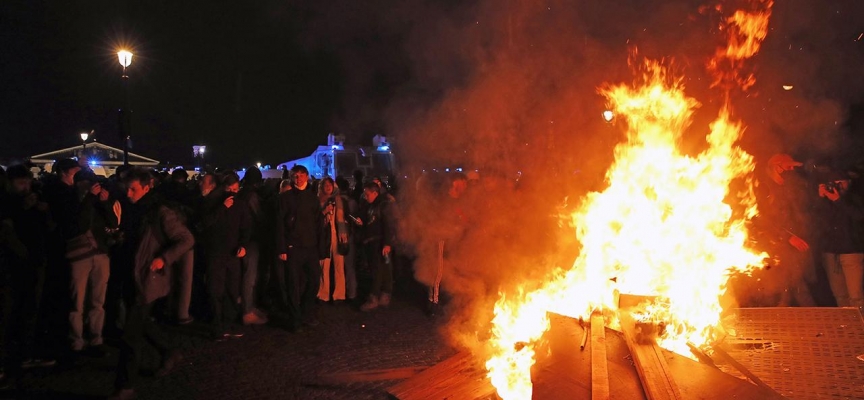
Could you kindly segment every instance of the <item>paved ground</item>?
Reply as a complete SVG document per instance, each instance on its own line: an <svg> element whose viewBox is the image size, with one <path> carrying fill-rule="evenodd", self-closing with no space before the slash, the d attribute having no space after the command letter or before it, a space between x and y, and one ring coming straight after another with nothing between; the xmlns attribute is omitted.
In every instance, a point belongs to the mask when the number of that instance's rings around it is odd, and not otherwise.
<svg viewBox="0 0 864 400"><path fill-rule="evenodd" d="M370 382L341 385L319 385L316 376L327 373L433 365L453 354L437 332L442 320L428 318L415 303L406 300L395 298L390 308L364 314L349 306L321 305L321 325L295 335L277 327L266 326L244 327L244 338L219 343L203 339L204 326L196 323L178 329L183 343L185 358L172 374L163 378L144 377L138 390L139 399L387 399L386 388L396 382ZM18 381L16 388L0 392L0 398L55 399L90 399L103 398L111 393L117 350L111 347L112 354L104 359L81 358L73 364L63 363L51 369L30 372ZM147 360L151 370L156 368L155 350L151 350Z"/></svg>

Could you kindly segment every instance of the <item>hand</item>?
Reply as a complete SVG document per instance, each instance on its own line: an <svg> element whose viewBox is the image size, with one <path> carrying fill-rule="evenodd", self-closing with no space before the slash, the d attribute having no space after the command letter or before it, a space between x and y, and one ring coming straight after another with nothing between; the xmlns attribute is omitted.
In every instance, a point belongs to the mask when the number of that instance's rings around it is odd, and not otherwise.
<svg viewBox="0 0 864 400"><path fill-rule="evenodd" d="M340 233L338 237L339 242L342 243L347 243L348 241L348 234L346 233Z"/></svg>
<svg viewBox="0 0 864 400"><path fill-rule="evenodd" d="M827 198L832 201L837 201L840 197L840 192L833 188L830 192L827 188L825 184L819 184L818 191L819 189L819 196Z"/></svg>
<svg viewBox="0 0 864 400"><path fill-rule="evenodd" d="M98 183L96 183L92 185L89 191L92 195L99 195L102 190L101 185Z"/></svg>
<svg viewBox="0 0 864 400"><path fill-rule="evenodd" d="M99 194L99 200L102 202L104 202L108 200L110 193L106 190L101 190Z"/></svg>
<svg viewBox="0 0 864 400"><path fill-rule="evenodd" d="M224 200L223 205L228 209L229 209L233 206L234 202L234 196L229 196Z"/></svg>
<svg viewBox="0 0 864 400"><path fill-rule="evenodd" d="M333 204L328 204L325 208L323 212L325 214L333 214L334 212L334 208Z"/></svg>
<svg viewBox="0 0 864 400"><path fill-rule="evenodd" d="M287 261L287 253L283 253L278 255L279 260L283 261Z"/></svg>
<svg viewBox="0 0 864 400"><path fill-rule="evenodd" d="M236 255L237 258L241 258L245 257L246 253L246 249L242 246L237 250Z"/></svg>
<svg viewBox="0 0 864 400"><path fill-rule="evenodd" d="M356 224L356 225L361 226L363 226L363 222L362 219L358 218L354 218L356 219L354 220Z"/></svg>
<svg viewBox="0 0 864 400"><path fill-rule="evenodd" d="M789 243L794 247L801 252L808 251L809 247L808 243L799 237L794 235L792 235L789 239Z"/></svg>
<svg viewBox="0 0 864 400"><path fill-rule="evenodd" d="M387 245L386 244L383 248L382 253L383 256L388 256L391 252L392 251L391 246Z"/></svg>
<svg viewBox="0 0 864 400"><path fill-rule="evenodd" d="M160 270L164 268L165 262L161 257L157 257L151 262L150 269L152 271L156 271Z"/></svg>

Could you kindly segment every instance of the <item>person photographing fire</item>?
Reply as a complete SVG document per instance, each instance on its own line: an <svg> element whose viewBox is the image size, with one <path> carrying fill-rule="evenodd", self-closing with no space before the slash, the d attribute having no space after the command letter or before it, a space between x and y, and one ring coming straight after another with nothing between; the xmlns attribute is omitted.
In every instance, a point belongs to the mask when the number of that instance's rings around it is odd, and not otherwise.
<svg viewBox="0 0 864 400"><path fill-rule="evenodd" d="M780 300L774 305L781 306L790 306L794 303L805 308L816 305L810 293L807 282L815 279L812 262L810 231L810 220L811 210L806 180L794 170L804 165L787 154L779 153L769 158L762 179L757 187L760 215L753 221L761 237L760 242L772 257L781 277L772 279L767 276L761 279L768 296L780 293Z"/></svg>
<svg viewBox="0 0 864 400"><path fill-rule="evenodd" d="M864 294L862 294L862 282L864 278L864 236L861 223L864 218L864 201L855 193L849 191L851 180L848 175L835 171L829 171L819 178L818 193L819 197L815 208L820 241L821 259L832 292L838 307L864 307Z"/></svg>

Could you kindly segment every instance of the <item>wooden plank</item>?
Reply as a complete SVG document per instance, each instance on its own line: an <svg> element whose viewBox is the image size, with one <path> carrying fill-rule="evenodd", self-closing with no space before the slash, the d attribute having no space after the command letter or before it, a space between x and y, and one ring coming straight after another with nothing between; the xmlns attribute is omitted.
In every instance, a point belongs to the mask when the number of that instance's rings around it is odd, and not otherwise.
<svg viewBox="0 0 864 400"><path fill-rule="evenodd" d="M588 348L580 352L576 346L584 330L570 318L550 313L551 328L544 337L546 341L537 348L537 363L533 369L532 380L534 384L533 400L568 399L591 399L591 355ZM682 398L708 400L784 400L781 396L712 367L662 349L669 369L681 393ZM605 332L607 362L610 396L611 400L645 400L646 396L626 342L621 332L606 327ZM585 329L591 322L586 321Z"/></svg>
<svg viewBox="0 0 864 400"><path fill-rule="evenodd" d="M591 385L592 400L608 400L610 396L607 364L605 330L604 321L602 314L593 313L590 320L591 348Z"/></svg>
<svg viewBox="0 0 864 400"><path fill-rule="evenodd" d="M620 311L619 316L625 340L633 358L646 397L650 400L681 400L682 396L665 360L665 356L662 351L653 340L645 342L637 341L636 334L635 322L627 311Z"/></svg>
<svg viewBox="0 0 864 400"><path fill-rule="evenodd" d="M407 379L429 368L428 366L421 366L417 367L411 367L390 369L359 371L343 372L318 375L315 384L344 384L358 382L381 381L388 380Z"/></svg>
<svg viewBox="0 0 864 400"><path fill-rule="evenodd" d="M437 364L390 388L387 393L400 400L425 400L458 399L472 400L489 397L496 392L486 376L486 372L469 353L463 352Z"/></svg>

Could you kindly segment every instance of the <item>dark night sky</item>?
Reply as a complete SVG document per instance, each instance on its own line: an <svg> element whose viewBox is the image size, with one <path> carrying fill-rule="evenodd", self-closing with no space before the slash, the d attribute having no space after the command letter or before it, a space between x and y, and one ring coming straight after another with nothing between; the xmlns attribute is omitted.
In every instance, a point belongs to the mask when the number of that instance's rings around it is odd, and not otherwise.
<svg viewBox="0 0 864 400"><path fill-rule="evenodd" d="M5 143L2 156L23 156L76 144L78 131L95 129L99 141L119 147L116 131L116 108L121 104L120 67L114 54L119 44L130 44L135 54L129 72L133 122L133 151L165 161L189 162L193 144L207 144L216 163L276 162L308 153L326 137L331 121L340 104L341 64L333 55L304 44L307 20L317 17L287 2L247 2L105 1L101 2L53 1L4 1L2 29L2 106L0 125Z"/></svg>
<svg viewBox="0 0 864 400"><path fill-rule="evenodd" d="M114 52L125 43L136 53L130 70L134 152L173 163L190 163L192 144L207 144L211 162L226 165L249 165L257 161L274 163L309 154L333 130L347 135L349 141L366 142L376 133L396 135L408 145L412 134L446 137L454 126L434 126L428 121L455 120L451 109L467 110L472 106L488 107L492 98L516 120L528 119L560 98L514 100L495 92L498 88L482 79L522 80L536 88L543 84L564 94L558 87L571 83L588 96L596 95L594 88L606 79L617 79L629 45L638 44L642 52L652 56L680 56L674 52L711 53L709 18L691 17L702 1L690 0L644 2L637 0L582 1L520 0L293 1L285 0L195 2L162 0L136 1L48 1L4 0L0 6L0 128L3 144L0 156L19 157L79 144L78 132L95 128L98 140L118 147L116 109L121 103L120 68ZM864 3L853 0L831 2L778 0L760 63L761 102L770 101L779 110L797 110L788 117L760 117L765 128L784 131L846 123L856 104L862 103L864 42L853 40L864 28ZM781 101L777 92L780 82L798 84L793 98ZM465 120L463 126L502 131L491 122ZM549 110L550 115L563 119L573 109ZM827 117L800 121L810 111ZM513 129L534 130L522 120ZM763 102L748 108L767 107Z"/></svg>

